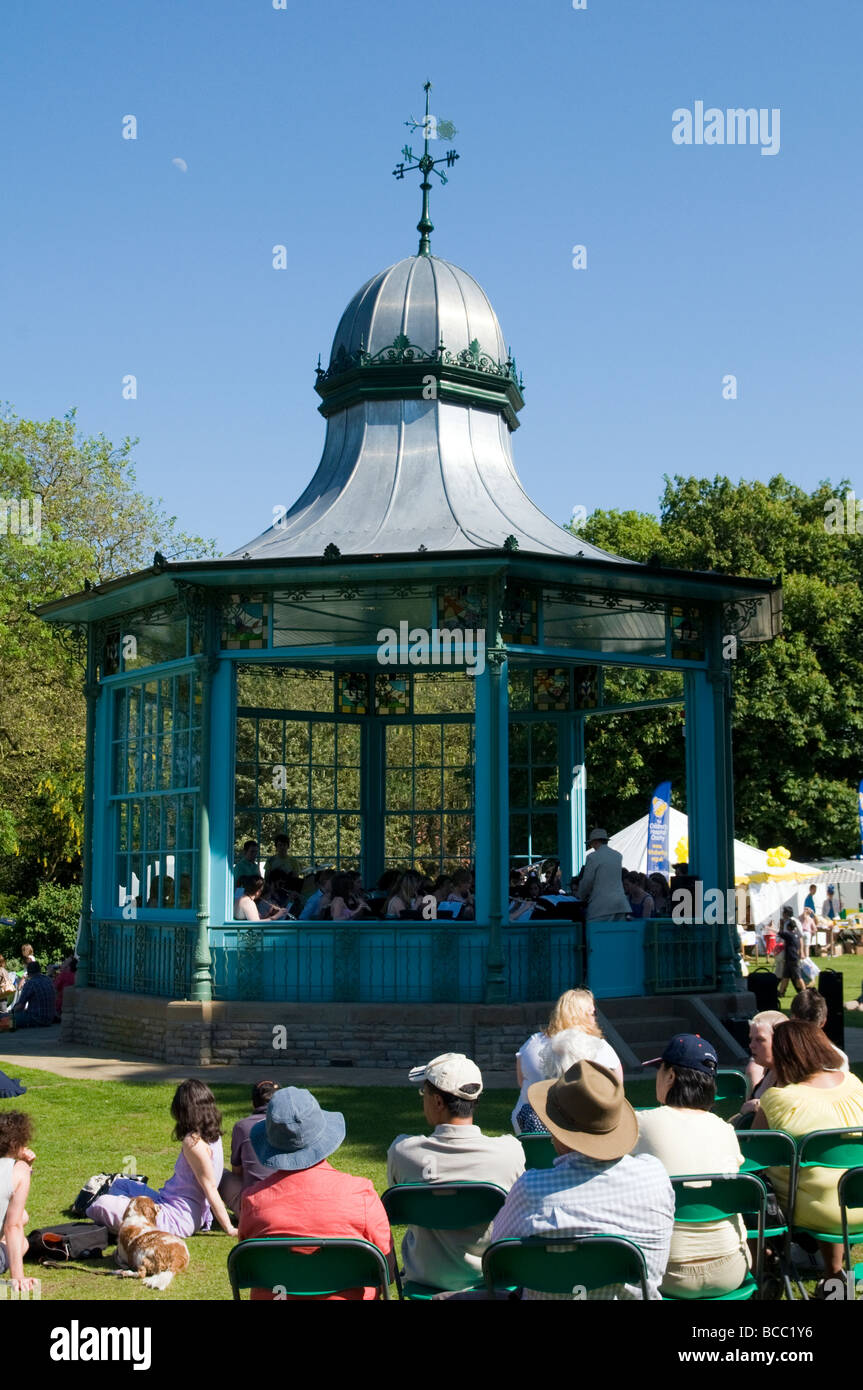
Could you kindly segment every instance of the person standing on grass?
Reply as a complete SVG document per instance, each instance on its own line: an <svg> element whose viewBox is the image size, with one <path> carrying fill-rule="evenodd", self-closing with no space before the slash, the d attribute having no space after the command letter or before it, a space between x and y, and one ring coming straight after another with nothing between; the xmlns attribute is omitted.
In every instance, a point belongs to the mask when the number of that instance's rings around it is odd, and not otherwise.
<svg viewBox="0 0 863 1390"><path fill-rule="evenodd" d="M36 1286L37 1280L24 1276L23 1259L29 1245L23 1230L30 1220L26 1207L35 1155L29 1146L32 1130L30 1117L22 1112L6 1111L0 1113L0 1278L11 1280L13 1293L30 1293Z"/></svg>
<svg viewBox="0 0 863 1390"><path fill-rule="evenodd" d="M789 979L793 984L796 993L805 987L800 976L800 962L802 946L802 939L798 922L794 917L792 908L787 905L782 908L782 912L778 938L783 944L782 974L778 989L779 997L784 996Z"/></svg>

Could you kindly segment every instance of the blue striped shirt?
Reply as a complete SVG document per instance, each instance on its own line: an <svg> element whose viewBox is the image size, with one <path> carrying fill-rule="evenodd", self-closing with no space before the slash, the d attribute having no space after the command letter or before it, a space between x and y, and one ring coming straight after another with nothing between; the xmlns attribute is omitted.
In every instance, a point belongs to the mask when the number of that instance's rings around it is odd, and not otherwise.
<svg viewBox="0 0 863 1390"><path fill-rule="evenodd" d="M617 1161L598 1161L574 1151L558 1157L550 1169L530 1169L514 1184L494 1222L492 1239L548 1235L611 1235L631 1239L643 1252L647 1269L649 1298L660 1299L659 1286L667 1266L674 1219L674 1198L672 1186L663 1165L651 1155L627 1155ZM589 1291L586 1296L589 1300L641 1299L639 1285L614 1285ZM567 1299L569 1295L526 1290L525 1298L541 1300Z"/></svg>

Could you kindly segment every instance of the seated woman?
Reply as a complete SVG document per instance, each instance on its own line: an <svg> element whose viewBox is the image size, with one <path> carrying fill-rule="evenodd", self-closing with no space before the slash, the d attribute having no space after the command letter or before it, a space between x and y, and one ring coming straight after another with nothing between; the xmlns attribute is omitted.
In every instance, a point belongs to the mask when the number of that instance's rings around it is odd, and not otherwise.
<svg viewBox="0 0 863 1390"><path fill-rule="evenodd" d="M452 890L448 896L448 901L462 904L462 916L467 915L468 911L472 912L474 908L474 898L472 890L472 875L470 871L465 869L459 869L452 874Z"/></svg>
<svg viewBox="0 0 863 1390"><path fill-rule="evenodd" d="M331 920L336 921L352 920L360 916L369 916L369 906L360 895L358 891L357 875L350 873L338 873L333 876L330 891L331 896L330 913Z"/></svg>
<svg viewBox="0 0 863 1390"><path fill-rule="evenodd" d="M772 1051L776 1085L765 1092L752 1128L782 1129L797 1139L820 1129L863 1128L863 1084L853 1075L841 1071L841 1058L816 1024L792 1019L774 1033ZM837 1190L841 1170L816 1167L801 1169L798 1180L794 1219L801 1226L831 1234L842 1232ZM825 1280L841 1273L843 1253L841 1244L818 1242L824 1264ZM788 1199L788 1169L767 1170L784 1210ZM863 1209L849 1210L849 1223L853 1226L863 1225Z"/></svg>
<svg viewBox="0 0 863 1390"><path fill-rule="evenodd" d="M653 898L646 889L647 877L637 872L630 872L628 885L624 885L626 894L629 900L633 918L649 918L655 915Z"/></svg>
<svg viewBox="0 0 863 1390"><path fill-rule="evenodd" d="M221 1139L221 1114L208 1087L199 1079L188 1079L177 1088L169 1110L175 1122L173 1135L182 1145L171 1179L157 1191L131 1178L118 1178L104 1195L96 1198L87 1209L87 1217L113 1232L118 1232L130 1200L140 1196L148 1196L157 1204L157 1228L185 1238L211 1226L213 1215L227 1235L237 1235L218 1190L224 1169L224 1157Z"/></svg>
<svg viewBox="0 0 863 1390"><path fill-rule="evenodd" d="M422 880L422 875L413 870L409 870L402 874L385 907L385 916L389 918L394 917L399 918L402 912L414 909L416 905L416 900Z"/></svg>
<svg viewBox="0 0 863 1390"><path fill-rule="evenodd" d="M695 1034L680 1034L672 1038L659 1061L656 1083L657 1109L638 1111L639 1137L633 1154L651 1154L660 1160L671 1177L702 1173L736 1175L744 1161L734 1129L709 1111L715 1100L717 1055L709 1041ZM663 1294L685 1299L730 1292L740 1287L751 1265L744 1222L740 1216L695 1225L675 1223L667 1268L660 1289Z"/></svg>
<svg viewBox="0 0 863 1390"><path fill-rule="evenodd" d="M566 1030L576 1029L599 1042L596 1056L589 1059L611 1070L619 1081L623 1082L623 1072L618 1056L604 1039L595 1018L595 1001L590 989L567 990L558 1000L552 1011L545 1029L534 1033L522 1046L516 1055L516 1070L520 1093L511 1117L515 1133L527 1132L537 1119L526 1094L530 1085L546 1079L544 1048L548 1041Z"/></svg>
<svg viewBox="0 0 863 1390"><path fill-rule="evenodd" d="M30 1219L26 1209L26 1203L30 1188L31 1168L35 1155L29 1147L32 1129L30 1117L22 1112L0 1111L0 1279L10 1279L13 1292L30 1292L37 1286L37 1280L24 1276L23 1261L28 1245L24 1230Z"/></svg>
<svg viewBox="0 0 863 1390"><path fill-rule="evenodd" d="M272 908L267 915L263 916L259 910L258 903L262 896L264 888L264 880L258 876L242 879L242 894L237 898L234 911L235 919L239 920L256 921L266 920L271 921L282 919L288 916L288 910Z"/></svg>
<svg viewBox="0 0 863 1390"><path fill-rule="evenodd" d="M654 906L654 915L658 917L667 917L671 915L672 908L670 884L663 874L656 872L648 876L648 891L653 900Z"/></svg>
<svg viewBox="0 0 863 1390"><path fill-rule="evenodd" d="M274 920L281 914L291 915L295 908L298 896L290 887L288 876L283 870L276 868L270 872L264 883L262 892L257 904L260 920Z"/></svg>
<svg viewBox="0 0 863 1390"><path fill-rule="evenodd" d="M772 1042L774 1029L788 1022L786 1015L776 1010L767 1010L754 1015L749 1024L750 1059L745 1068L747 1084L747 1098L742 1105L740 1113L730 1122L740 1129L752 1123L751 1118L760 1108L761 1095L777 1083L773 1069Z"/></svg>

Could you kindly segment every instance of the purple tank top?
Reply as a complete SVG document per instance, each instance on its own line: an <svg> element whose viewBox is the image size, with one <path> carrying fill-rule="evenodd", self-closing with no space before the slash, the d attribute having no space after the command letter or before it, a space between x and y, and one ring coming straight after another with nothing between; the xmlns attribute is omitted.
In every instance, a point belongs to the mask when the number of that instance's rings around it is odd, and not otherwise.
<svg viewBox="0 0 863 1390"><path fill-rule="evenodd" d="M162 1202L175 1208L184 1208L189 1213L194 1229L210 1229L212 1222L211 1208L187 1160L185 1150L181 1150L172 1176L159 1192ZM215 1183L217 1187L224 1171L224 1158L221 1138L208 1145L210 1153Z"/></svg>

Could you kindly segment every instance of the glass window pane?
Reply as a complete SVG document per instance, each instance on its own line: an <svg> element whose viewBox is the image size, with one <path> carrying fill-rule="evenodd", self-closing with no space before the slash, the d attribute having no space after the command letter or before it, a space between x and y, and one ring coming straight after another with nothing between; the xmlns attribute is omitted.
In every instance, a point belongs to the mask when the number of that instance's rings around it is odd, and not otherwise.
<svg viewBox="0 0 863 1390"><path fill-rule="evenodd" d="M509 726L509 754L510 766L514 763L527 763L529 759L528 744L528 726L524 723L515 723L511 722Z"/></svg>
<svg viewBox="0 0 863 1390"><path fill-rule="evenodd" d="M432 771L418 771L416 775L416 808L439 810L441 805L441 775L440 770L436 769Z"/></svg>
<svg viewBox="0 0 863 1390"><path fill-rule="evenodd" d="M386 810L391 811L404 811L411 810L413 803L412 776L409 769L388 769L386 775Z"/></svg>
<svg viewBox="0 0 863 1390"><path fill-rule="evenodd" d="M510 819L510 857L526 858L529 854L529 817L525 814L511 814Z"/></svg>
<svg viewBox="0 0 863 1390"><path fill-rule="evenodd" d="M340 725L338 729L338 754L339 762L342 767L360 767L361 757L361 728L356 725Z"/></svg>
<svg viewBox="0 0 863 1390"><path fill-rule="evenodd" d="M316 723L311 726L312 747L311 761L317 764L332 765L335 760L335 729L333 725L328 723Z"/></svg>
<svg viewBox="0 0 863 1390"><path fill-rule="evenodd" d="M238 761L249 761L254 759L256 746L256 723L255 719L238 718L237 722L236 745L236 757Z"/></svg>
<svg viewBox="0 0 863 1390"><path fill-rule="evenodd" d="M316 808L332 808L335 804L335 785L333 771L329 769L313 768L311 774L311 784L312 806Z"/></svg>
<svg viewBox="0 0 863 1390"><path fill-rule="evenodd" d="M391 767L397 766L410 767L412 762L413 745L412 730L409 726L386 726L386 753L387 765Z"/></svg>
<svg viewBox="0 0 863 1390"><path fill-rule="evenodd" d="M541 722L533 725L531 731L531 759L534 764L547 764L557 761L558 751L558 732L556 724L549 722Z"/></svg>
<svg viewBox="0 0 863 1390"><path fill-rule="evenodd" d="M358 769L340 769L336 781L336 788L339 807L360 810L360 774Z"/></svg>
<svg viewBox="0 0 863 1390"><path fill-rule="evenodd" d="M536 767L532 768L533 790L533 804L546 804L550 802L556 802L558 798L559 776L557 765L550 767Z"/></svg>
<svg viewBox="0 0 863 1390"><path fill-rule="evenodd" d="M415 763L416 767L433 765L440 766L442 759L442 751L441 728L439 724L419 725L415 727Z"/></svg>
<svg viewBox="0 0 863 1390"><path fill-rule="evenodd" d="M510 802L513 807L528 808L530 793L529 774L527 769L511 768L509 775L509 786Z"/></svg>

